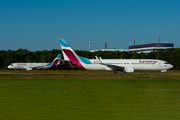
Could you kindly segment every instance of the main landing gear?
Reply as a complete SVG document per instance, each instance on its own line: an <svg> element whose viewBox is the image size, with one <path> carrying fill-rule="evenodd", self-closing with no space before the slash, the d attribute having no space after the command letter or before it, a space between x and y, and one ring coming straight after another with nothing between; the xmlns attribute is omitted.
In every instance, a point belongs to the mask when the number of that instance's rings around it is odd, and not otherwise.
<svg viewBox="0 0 180 120"><path fill-rule="evenodd" d="M117 73L117 71L114 71L115 76Z"/></svg>

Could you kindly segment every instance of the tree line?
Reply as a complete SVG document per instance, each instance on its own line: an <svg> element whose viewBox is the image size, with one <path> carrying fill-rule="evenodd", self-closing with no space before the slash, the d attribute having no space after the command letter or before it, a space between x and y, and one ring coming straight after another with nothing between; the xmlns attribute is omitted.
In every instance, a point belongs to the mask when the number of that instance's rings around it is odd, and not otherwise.
<svg viewBox="0 0 180 120"><path fill-rule="evenodd" d="M164 60L168 62L174 66L173 70L179 70L180 68L180 48L171 48L173 49L164 50L160 50L152 52L148 54L133 52L125 52L116 51L112 52L106 51L101 51L93 52L77 50L75 52L80 56L85 57L90 59L95 58L95 56L101 57L103 59L157 59ZM26 49L19 49L17 50L6 50L8 51L2 50L0 52L0 69L2 70L6 70L8 65L12 64L11 63L19 62L23 62L34 63L32 62L41 63L45 63L52 62L54 59L58 54L62 54L62 51L57 49L49 50L37 51L33 52ZM52 69L73 69L65 65L62 65Z"/></svg>

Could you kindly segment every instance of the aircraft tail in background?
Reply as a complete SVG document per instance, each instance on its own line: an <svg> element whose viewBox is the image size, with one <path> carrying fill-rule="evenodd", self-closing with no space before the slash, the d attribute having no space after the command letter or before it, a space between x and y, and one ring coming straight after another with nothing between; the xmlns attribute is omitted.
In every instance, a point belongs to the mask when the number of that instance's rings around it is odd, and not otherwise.
<svg viewBox="0 0 180 120"><path fill-rule="evenodd" d="M48 63L47 67L51 68L56 66L60 64L60 60L62 55L61 54L57 54L59 55L52 61L54 62Z"/></svg>
<svg viewBox="0 0 180 120"><path fill-rule="evenodd" d="M7 67L10 69L13 69L18 70L19 69L23 70L23 69L27 70L42 69L48 69L56 66L60 64L61 54L59 54L53 61L52 63L13 63Z"/></svg>

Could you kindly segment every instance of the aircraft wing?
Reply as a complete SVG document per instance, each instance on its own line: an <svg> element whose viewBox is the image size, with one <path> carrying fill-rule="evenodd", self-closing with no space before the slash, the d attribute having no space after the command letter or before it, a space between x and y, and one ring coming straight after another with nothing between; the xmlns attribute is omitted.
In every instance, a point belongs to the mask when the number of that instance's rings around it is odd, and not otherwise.
<svg viewBox="0 0 180 120"><path fill-rule="evenodd" d="M99 64L105 65L110 68L113 69L117 69L115 70L120 69L121 71L124 67L110 64L106 64L101 62L100 59L99 60L97 56L95 56Z"/></svg>
<svg viewBox="0 0 180 120"><path fill-rule="evenodd" d="M108 67L109 67L113 69L121 69L125 68L120 66L109 64L100 63L100 64L105 65Z"/></svg>
<svg viewBox="0 0 180 120"><path fill-rule="evenodd" d="M46 65L41 65L43 66L30 66L24 68L29 68L36 69L44 67Z"/></svg>

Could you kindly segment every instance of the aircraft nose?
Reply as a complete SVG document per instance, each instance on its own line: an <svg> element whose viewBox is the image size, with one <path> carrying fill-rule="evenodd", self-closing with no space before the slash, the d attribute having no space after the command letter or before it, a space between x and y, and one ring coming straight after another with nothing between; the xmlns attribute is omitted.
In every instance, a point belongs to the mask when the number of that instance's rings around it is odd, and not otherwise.
<svg viewBox="0 0 180 120"><path fill-rule="evenodd" d="M170 64L169 67L170 65L170 69L173 68L173 65Z"/></svg>
<svg viewBox="0 0 180 120"><path fill-rule="evenodd" d="M13 67L9 65L8 68L11 69Z"/></svg>

